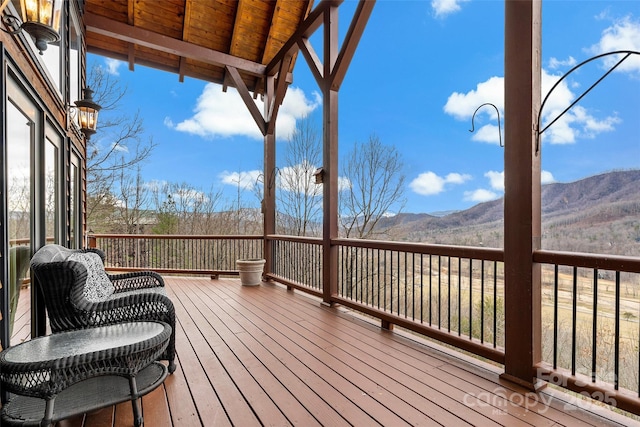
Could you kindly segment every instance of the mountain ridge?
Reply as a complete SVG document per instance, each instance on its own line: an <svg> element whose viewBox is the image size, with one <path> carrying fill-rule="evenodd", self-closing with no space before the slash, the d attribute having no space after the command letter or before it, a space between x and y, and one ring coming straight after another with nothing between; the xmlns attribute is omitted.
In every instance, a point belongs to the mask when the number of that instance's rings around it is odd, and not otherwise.
<svg viewBox="0 0 640 427"><path fill-rule="evenodd" d="M630 248L634 254L640 254L640 178L640 170L626 170L603 173L568 183L552 183L543 185L541 191L543 234L543 247L550 249L589 252L625 254ZM389 236L392 240L502 247L504 198L478 204L468 209L440 216L423 213L401 213L393 217L386 218L379 223L379 230L389 230ZM581 235L586 241L579 243Z"/></svg>

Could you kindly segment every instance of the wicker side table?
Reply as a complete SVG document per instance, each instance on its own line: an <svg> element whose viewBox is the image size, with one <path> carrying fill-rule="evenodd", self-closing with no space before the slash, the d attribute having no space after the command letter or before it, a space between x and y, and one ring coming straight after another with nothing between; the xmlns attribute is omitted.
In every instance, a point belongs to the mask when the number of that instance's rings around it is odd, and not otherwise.
<svg viewBox="0 0 640 427"><path fill-rule="evenodd" d="M172 328L164 322L129 322L114 325L63 332L33 339L0 352L0 379L4 390L14 393L2 408L2 425L47 426L65 418L131 400L133 409L135 426L143 424L138 398L154 389L163 382L167 375L167 366L155 361L167 347Z"/></svg>

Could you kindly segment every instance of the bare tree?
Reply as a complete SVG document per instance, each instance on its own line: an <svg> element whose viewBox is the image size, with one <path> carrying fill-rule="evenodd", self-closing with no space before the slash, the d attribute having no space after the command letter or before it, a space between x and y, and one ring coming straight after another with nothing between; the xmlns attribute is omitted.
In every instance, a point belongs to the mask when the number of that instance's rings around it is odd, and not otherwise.
<svg viewBox="0 0 640 427"><path fill-rule="evenodd" d="M201 190L187 183L176 184L171 182L152 188L152 194L157 215L157 220L152 231L157 234L226 234L221 231L231 229L229 219L225 212L220 212L218 208L222 198L222 191L212 189L207 192Z"/></svg>
<svg viewBox="0 0 640 427"><path fill-rule="evenodd" d="M277 194L279 207L278 212L278 225L284 229L285 233L303 236L318 234L322 218L322 186L316 184L314 173L321 161L321 140L317 128L313 126L309 118L300 121L297 128L288 140L284 160L286 166L279 171L279 190Z"/></svg>
<svg viewBox="0 0 640 427"><path fill-rule="evenodd" d="M137 234L144 233L144 227L146 223L150 222L148 210L145 210L149 200L149 192L142 179L139 165L135 177L124 169L120 170L118 186L119 190L118 198L119 203L116 211L120 219L119 223L127 234Z"/></svg>
<svg viewBox="0 0 640 427"><path fill-rule="evenodd" d="M98 132L87 143L87 221L91 229L101 228L102 220L111 216L116 199L113 194L113 184L122 179L122 174L136 169L138 165L150 156L155 146L151 138L143 139L144 133L143 120L137 111L134 115L122 113L122 103L128 90L117 79L95 62L91 67L87 78L88 84L94 91L94 100L102 106L98 128Z"/></svg>
<svg viewBox="0 0 640 427"><path fill-rule="evenodd" d="M340 195L340 206L341 220L343 231L347 237L364 239L373 237L377 235L384 236L389 230L382 230L377 227L381 219L393 212L397 214L404 206L405 201L403 195L405 177L402 171L403 165L398 152L394 146L385 146L376 135L371 135L367 143L357 143L347 157L342 168L342 175L348 181Z"/></svg>

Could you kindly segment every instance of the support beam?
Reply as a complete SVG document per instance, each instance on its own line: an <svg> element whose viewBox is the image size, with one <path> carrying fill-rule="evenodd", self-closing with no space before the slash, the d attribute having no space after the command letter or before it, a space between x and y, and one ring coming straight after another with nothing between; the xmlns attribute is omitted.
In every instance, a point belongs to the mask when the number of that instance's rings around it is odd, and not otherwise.
<svg viewBox="0 0 640 427"><path fill-rule="evenodd" d="M270 75L276 74L278 70L278 65L287 54L293 53L297 48L298 41L303 38L309 38L323 23L325 13L328 9L339 6L344 0L324 0L314 8L306 19L302 23L298 29L285 44L266 67L266 73Z"/></svg>
<svg viewBox="0 0 640 427"><path fill-rule="evenodd" d="M359 3L346 36L335 66L332 72L332 89L337 90L340 88L352 59L373 9L376 0L364 0Z"/></svg>
<svg viewBox="0 0 640 427"><path fill-rule="evenodd" d="M227 72L233 81L237 90L255 121L263 135L267 135L267 125L259 109L253 100L250 93L236 68L228 66L226 66Z"/></svg>
<svg viewBox="0 0 640 427"><path fill-rule="evenodd" d="M506 0L505 5L505 205L504 209L505 227L504 249L505 277L505 370L501 377L533 390L539 387L533 367L541 360L541 312L540 265L533 263L533 251L541 247L541 214L540 153L536 151L536 124L541 102L541 0Z"/></svg>
<svg viewBox="0 0 640 427"><path fill-rule="evenodd" d="M324 171L323 196L323 304L332 304L332 297L338 292L338 248L332 244L332 239L339 237L338 211L338 91L331 89L330 75L338 54L338 6L330 6L324 14L324 34L323 38L324 68L323 74L326 78L322 81L321 88L323 95L323 165Z"/></svg>
<svg viewBox="0 0 640 427"><path fill-rule="evenodd" d="M274 123L277 117L277 112L269 118L267 134L264 137L264 173L262 209L263 213L264 245L263 251L266 261L264 273L268 274L273 272L273 254L271 241L266 238L269 235L275 234L276 230L276 167L276 143L275 126L271 125L272 120ZM265 115L267 115L269 106L276 96L275 93L275 79L272 75L265 79L264 98Z"/></svg>
<svg viewBox="0 0 640 427"><path fill-rule="evenodd" d="M140 28L135 27L91 13L85 13L84 18L87 33L91 32L157 50L163 52L196 60L218 66L231 66L242 72L260 77L265 74L266 66L257 63L220 52Z"/></svg>
<svg viewBox="0 0 640 427"><path fill-rule="evenodd" d="M287 76L293 60L293 55L289 55L281 62L280 71L278 74L277 83L274 95L267 104L267 114L266 118L267 122L267 133L274 133L275 131L276 120L279 109L284 99L288 85Z"/></svg>

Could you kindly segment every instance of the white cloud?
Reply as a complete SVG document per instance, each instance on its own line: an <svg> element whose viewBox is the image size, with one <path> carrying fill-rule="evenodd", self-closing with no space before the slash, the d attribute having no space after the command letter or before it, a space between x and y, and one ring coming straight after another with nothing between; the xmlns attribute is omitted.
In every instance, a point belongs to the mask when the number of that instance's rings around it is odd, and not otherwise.
<svg viewBox="0 0 640 427"><path fill-rule="evenodd" d="M431 6L437 18L438 17L444 17L452 13L458 12L461 8L461 4L470 0L431 0Z"/></svg>
<svg viewBox="0 0 640 427"><path fill-rule="evenodd" d="M542 170L541 173L541 183L544 184L549 184L555 182L555 178L553 177L552 173L548 171Z"/></svg>
<svg viewBox="0 0 640 427"><path fill-rule="evenodd" d="M250 190L257 186L258 184L262 182L262 172L258 170L250 170L252 171L233 172L225 171L220 174L220 177L223 184L225 184L237 187L239 186L242 190Z"/></svg>
<svg viewBox="0 0 640 427"><path fill-rule="evenodd" d="M471 179L471 176L467 174L454 173L450 173L445 177L445 181L446 183L455 184L461 184Z"/></svg>
<svg viewBox="0 0 640 427"><path fill-rule="evenodd" d="M557 59L554 57L550 58L548 66L551 69L555 69L575 66L578 62L571 56L565 60L561 60Z"/></svg>
<svg viewBox="0 0 640 427"><path fill-rule="evenodd" d="M349 190L352 186L351 181L346 177L340 177L339 175L338 180L338 191Z"/></svg>
<svg viewBox="0 0 640 427"><path fill-rule="evenodd" d="M503 130L499 130L497 125L487 124L474 131L472 138L473 141L483 142L488 143L495 144L499 144L501 140L501 135L498 133Z"/></svg>
<svg viewBox="0 0 640 427"><path fill-rule="evenodd" d="M621 50L627 50L640 51L640 21L634 21L631 17L627 16L614 22L611 26L605 29L602 33L601 39L595 44L590 47L589 51L595 55ZM615 71L631 73L640 76L640 55L632 55L623 62ZM621 59L620 55L606 57L605 62L606 67L609 68L614 65Z"/></svg>
<svg viewBox="0 0 640 427"><path fill-rule="evenodd" d="M498 194L486 189L476 189L478 190L464 192L464 201L471 201L477 203L479 203L497 199L499 196Z"/></svg>
<svg viewBox="0 0 640 427"><path fill-rule="evenodd" d="M279 170L279 189L286 191L293 192L315 196L322 194L322 185L315 185L315 179L314 172L316 171L317 167L306 161L302 163L292 166L285 167Z"/></svg>
<svg viewBox="0 0 640 427"><path fill-rule="evenodd" d="M431 171L422 173L410 183L409 186L412 190L418 194L427 196L430 195L435 195L441 193L444 189L446 184L461 184L471 179L471 176L466 174L452 173L449 174L445 177L441 177Z"/></svg>
<svg viewBox="0 0 640 427"><path fill-rule="evenodd" d="M598 133L614 131L616 125L622 121L615 115L599 119L590 114L586 108L580 105L575 105L543 133L543 138L553 144L568 144L575 143L578 138L594 138ZM568 86L567 79L558 84L544 104L540 130L544 130L547 124L559 116L573 101L577 97ZM562 76L549 74L543 69L542 76L542 93L547 94Z"/></svg>
<svg viewBox="0 0 640 427"><path fill-rule="evenodd" d="M476 128L471 140L497 144L500 140L497 125L497 111L490 105L477 109L482 105L488 103L494 104L503 117L504 101L504 77L493 77L478 84L475 89L465 93L455 92L450 95L444 107L444 111L458 120L471 120L475 112L474 124ZM575 105L543 133L544 140L554 144L566 144L575 143L578 138L592 138L603 132L612 132L621 121L615 114L602 118L596 118L584 107ZM571 89L567 78L556 86L544 105L541 121L541 129L561 114L577 96ZM542 93L546 95L561 77L542 70ZM493 123L481 124L483 120L489 120ZM501 125L505 122L501 119Z"/></svg>
<svg viewBox="0 0 640 427"><path fill-rule="evenodd" d="M223 92L220 85L209 83L204 88L197 101L193 116L176 124L168 116L164 121L165 125L176 130L205 137L220 137L243 136L259 140L263 137L242 99L234 88L229 88L227 92ZM296 120L307 116L321 104L321 97L317 92L313 92L313 100L307 98L303 90L295 87L290 87L279 110L276 128L276 134L278 138L288 138L295 129ZM264 109L263 102L259 100L253 100L260 111Z"/></svg>
<svg viewBox="0 0 640 427"><path fill-rule="evenodd" d="M119 75L119 70L120 66L124 65L125 63L116 59L106 58L105 61L106 71L110 74L115 76Z"/></svg>
<svg viewBox="0 0 640 427"><path fill-rule="evenodd" d="M488 171L483 175L489 179L491 188L498 191L504 192L505 185L504 184L504 171L500 172L494 171Z"/></svg>
<svg viewBox="0 0 640 427"><path fill-rule="evenodd" d="M504 78L495 76L484 82L477 84L476 89L465 93L454 92L448 99L444 107L444 111L448 114L453 116L457 119L462 120L470 119L479 106L485 103L492 103L502 112L504 109ZM476 119L484 114L489 114L490 119L497 119L497 114L495 109L489 105L479 110L476 115Z"/></svg>
<svg viewBox="0 0 640 427"><path fill-rule="evenodd" d="M208 196L204 193L200 191L193 189L188 189L182 188L173 193L172 197L176 202L178 206L184 206L191 207L197 204L202 203L209 201Z"/></svg>

